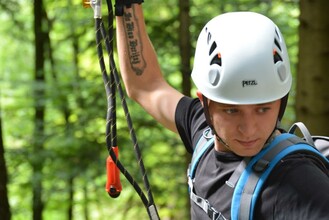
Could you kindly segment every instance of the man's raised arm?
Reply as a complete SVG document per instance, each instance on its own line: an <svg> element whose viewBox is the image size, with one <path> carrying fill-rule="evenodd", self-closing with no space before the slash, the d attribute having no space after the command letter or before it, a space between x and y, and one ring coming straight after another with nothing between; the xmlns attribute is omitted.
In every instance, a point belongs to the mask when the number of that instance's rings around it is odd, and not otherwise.
<svg viewBox="0 0 329 220"><path fill-rule="evenodd" d="M122 16L116 16L117 26L117 44L121 74L129 97L140 104L143 108L159 122L169 129L175 132L177 131L174 119L174 116L177 104L183 95L168 84L163 77L157 58L155 51L146 31L142 7L140 4L132 4L131 8L124 8L124 12Z"/></svg>

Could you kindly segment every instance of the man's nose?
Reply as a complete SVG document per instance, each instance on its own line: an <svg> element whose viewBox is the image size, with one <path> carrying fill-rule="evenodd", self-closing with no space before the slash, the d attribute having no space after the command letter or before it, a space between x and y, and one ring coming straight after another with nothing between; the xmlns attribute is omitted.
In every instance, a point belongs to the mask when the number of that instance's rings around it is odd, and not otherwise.
<svg viewBox="0 0 329 220"><path fill-rule="evenodd" d="M252 137L255 133L257 129L257 122L255 116L251 113L245 113L241 115L241 118L238 126L238 130L245 136L248 137Z"/></svg>

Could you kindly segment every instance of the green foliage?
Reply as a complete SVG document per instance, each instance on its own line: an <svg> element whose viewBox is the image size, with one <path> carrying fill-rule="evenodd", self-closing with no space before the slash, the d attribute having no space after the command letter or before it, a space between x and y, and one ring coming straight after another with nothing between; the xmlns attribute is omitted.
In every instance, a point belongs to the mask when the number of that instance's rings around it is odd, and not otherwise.
<svg viewBox="0 0 329 220"><path fill-rule="evenodd" d="M32 170L30 162L36 159L42 159L44 165L41 176L44 188L43 195L45 206L44 219L68 219L69 198L70 188L74 190L73 219L107 219L146 219L147 215L142 203L130 184L122 176L123 191L118 199L110 199L104 189L106 179L105 162L108 153L105 144L105 134L106 97L99 68L94 40L93 13L91 9L84 9L79 0L63 1L54 1L46 0L45 5L49 21L50 35L50 50L46 51L46 84L37 85L33 82L34 66L33 2L11 1L2 6L1 20L0 83L0 98L2 110L7 163L10 176L9 194L13 220L32 218ZM128 100L128 103L146 168L160 216L164 219L187 219L188 213L187 206L188 197L186 181L185 149L177 136L159 125L136 104ZM294 74L297 60L297 43L298 9L296 3L291 1L229 0L222 1L206 0L196 0L191 2L191 35L194 45L201 27L212 17L221 13L236 10L249 10L263 13L274 19L278 23L286 39L292 63L292 69ZM178 42L178 1L173 0L163 1L145 1L144 9L148 31L156 49L165 76L172 85L179 89L181 78L179 70L180 60ZM46 104L46 123L45 150L33 155L31 143L33 135L34 101L32 97L33 91L39 86L45 87L47 94L45 100L39 100ZM142 183L125 119L124 114L121 109L118 113L118 138L120 149L120 159L138 182ZM292 108L288 108L287 123L294 119Z"/></svg>

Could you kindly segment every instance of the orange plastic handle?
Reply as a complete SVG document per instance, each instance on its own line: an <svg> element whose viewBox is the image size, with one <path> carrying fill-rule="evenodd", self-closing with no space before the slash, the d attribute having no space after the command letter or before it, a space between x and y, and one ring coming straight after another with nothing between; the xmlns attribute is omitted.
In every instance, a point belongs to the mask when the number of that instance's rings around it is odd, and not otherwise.
<svg viewBox="0 0 329 220"><path fill-rule="evenodd" d="M108 156L107 158L106 165L107 171L107 175L106 190L111 197L113 198L117 198L120 194L122 190L122 187L120 179L120 171L113 160L112 160L111 156ZM114 147L112 148L117 158L118 158L119 154L119 151L118 147Z"/></svg>

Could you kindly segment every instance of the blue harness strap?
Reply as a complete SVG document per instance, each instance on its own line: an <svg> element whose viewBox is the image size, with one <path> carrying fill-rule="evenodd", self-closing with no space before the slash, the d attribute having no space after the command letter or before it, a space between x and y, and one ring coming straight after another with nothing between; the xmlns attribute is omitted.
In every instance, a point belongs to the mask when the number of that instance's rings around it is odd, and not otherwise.
<svg viewBox="0 0 329 220"><path fill-rule="evenodd" d="M194 178L196 169L201 157L202 157L205 152L207 151L210 146L213 146L214 140L214 138L212 137L210 138L204 135L204 132L203 134L200 138L193 153L191 162L188 170L188 174L192 179Z"/></svg>
<svg viewBox="0 0 329 220"><path fill-rule="evenodd" d="M190 199L197 205L208 215L210 219L215 220L227 220L222 214L222 213L217 211L209 202L209 201L195 194L194 189L195 174L197 166L201 158L204 154L214 143L214 138L211 134L211 130L210 129L206 129L198 141L193 154L192 159L187 172L189 189L190 195Z"/></svg>

